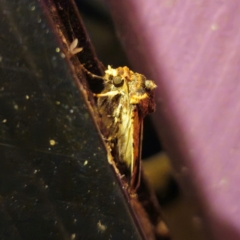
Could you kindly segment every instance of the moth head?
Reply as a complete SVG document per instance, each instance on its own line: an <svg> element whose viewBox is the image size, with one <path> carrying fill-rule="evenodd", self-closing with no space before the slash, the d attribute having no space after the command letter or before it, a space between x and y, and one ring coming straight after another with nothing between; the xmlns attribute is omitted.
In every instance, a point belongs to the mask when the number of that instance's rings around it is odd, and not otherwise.
<svg viewBox="0 0 240 240"><path fill-rule="evenodd" d="M124 81L123 77L121 76L115 76L115 78L114 76L112 80L115 87L121 87L123 85Z"/></svg>
<svg viewBox="0 0 240 240"><path fill-rule="evenodd" d="M109 79L111 83L116 87L121 87L124 83L124 77L120 70L118 69L111 68L111 66L108 66L108 68L105 72L108 77L108 81Z"/></svg>

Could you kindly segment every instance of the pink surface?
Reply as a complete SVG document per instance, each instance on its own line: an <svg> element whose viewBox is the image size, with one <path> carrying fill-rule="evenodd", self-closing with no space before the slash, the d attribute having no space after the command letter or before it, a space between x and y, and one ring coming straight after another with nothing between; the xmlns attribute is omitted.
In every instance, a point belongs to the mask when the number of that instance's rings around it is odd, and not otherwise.
<svg viewBox="0 0 240 240"><path fill-rule="evenodd" d="M240 239L240 189L238 185L240 181L240 33L240 0L196 0L190 1L178 0L167 0L163 1L155 0L125 0L117 1L109 1L118 28L120 37L128 52L129 57L136 70L143 73L156 81L159 87L156 91L156 97L158 105L158 111L155 115L155 122L158 126L164 142L175 162L175 166L180 175L184 172L190 172L190 177L198 195L198 199L204 210L205 217L216 239Z"/></svg>

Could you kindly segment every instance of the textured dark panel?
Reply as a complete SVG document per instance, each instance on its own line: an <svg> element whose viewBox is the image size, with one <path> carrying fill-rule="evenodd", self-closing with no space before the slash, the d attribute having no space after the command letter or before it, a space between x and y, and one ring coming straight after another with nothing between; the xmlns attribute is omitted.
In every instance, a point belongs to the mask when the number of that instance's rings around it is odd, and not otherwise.
<svg viewBox="0 0 240 240"><path fill-rule="evenodd" d="M0 7L0 77L0 205L0 239L123 239L137 239L141 238L134 224L121 190L106 156L106 152L82 94L70 71L70 66L62 55L54 30L54 25L45 6L42 1L6 1L0 0Z"/></svg>

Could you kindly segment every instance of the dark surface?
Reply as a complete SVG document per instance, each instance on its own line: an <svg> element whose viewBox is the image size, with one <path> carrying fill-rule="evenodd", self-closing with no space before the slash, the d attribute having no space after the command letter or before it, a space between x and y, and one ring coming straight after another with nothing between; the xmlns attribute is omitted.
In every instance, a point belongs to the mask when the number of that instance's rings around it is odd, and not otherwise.
<svg viewBox="0 0 240 240"><path fill-rule="evenodd" d="M106 152L87 106L71 73L67 59L57 50L58 44L53 22L46 18L48 11L42 2L36 1L7 1L0 0L1 13L0 18L0 61L0 159L0 239L117 239L137 239L141 238L134 224L120 188L106 157Z"/></svg>

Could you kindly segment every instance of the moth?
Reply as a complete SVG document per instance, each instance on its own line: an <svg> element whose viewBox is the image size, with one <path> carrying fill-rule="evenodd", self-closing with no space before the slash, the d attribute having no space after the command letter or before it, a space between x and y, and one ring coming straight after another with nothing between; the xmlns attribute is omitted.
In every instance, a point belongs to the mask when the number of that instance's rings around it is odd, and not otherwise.
<svg viewBox="0 0 240 240"><path fill-rule="evenodd" d="M104 86L102 93L94 94L97 99L97 108L101 118L101 127L104 137L111 149L111 153L118 168L124 169L125 174L129 180L130 190L134 192L136 191L140 183L141 171L141 157L142 145L143 123L144 117L149 113L155 111L155 104L153 96L153 91L156 87L156 84L151 80L147 80L144 75L131 71L127 66L115 68L108 66L104 76L100 77L90 73L90 72L83 67L83 70L93 77L101 78L103 82ZM73 47L73 52L76 51ZM76 48L76 41L74 44Z"/></svg>
<svg viewBox="0 0 240 240"><path fill-rule="evenodd" d="M96 94L98 110L102 119L102 123L107 130L107 136L105 136L111 147L113 156L118 166L125 165L130 177L130 187L133 191L137 189L140 183L141 167L142 136L143 130L143 118L149 113L155 111L155 103L153 99L153 91L156 87L154 82L146 79L143 75L132 71L127 67L119 67L115 69L109 66L103 77L104 84L104 88L102 92L98 94Z"/></svg>

